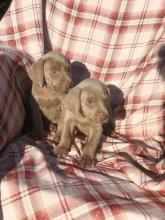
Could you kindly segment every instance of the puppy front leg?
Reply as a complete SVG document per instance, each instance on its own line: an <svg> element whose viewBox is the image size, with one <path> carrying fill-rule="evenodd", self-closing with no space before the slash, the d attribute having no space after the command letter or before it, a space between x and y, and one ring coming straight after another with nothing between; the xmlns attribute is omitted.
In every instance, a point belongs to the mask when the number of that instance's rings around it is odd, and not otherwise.
<svg viewBox="0 0 165 220"><path fill-rule="evenodd" d="M83 151L83 153L80 160L80 165L81 163L82 168L89 167L94 167L95 165L95 156L97 148L99 142L103 131L102 126L97 127L96 125L96 127L91 129L90 132L87 142L87 143L84 148Z"/></svg>
<svg viewBox="0 0 165 220"><path fill-rule="evenodd" d="M62 157L67 155L70 150L71 146L72 139L72 135L74 128L74 124L69 120L64 120L64 124L62 126L62 130L60 134L61 138L60 136L60 141L58 145L54 150L53 153L58 157Z"/></svg>
<svg viewBox="0 0 165 220"><path fill-rule="evenodd" d="M61 119L57 122L56 132L55 139L56 144L59 144L61 136L63 129L63 123Z"/></svg>

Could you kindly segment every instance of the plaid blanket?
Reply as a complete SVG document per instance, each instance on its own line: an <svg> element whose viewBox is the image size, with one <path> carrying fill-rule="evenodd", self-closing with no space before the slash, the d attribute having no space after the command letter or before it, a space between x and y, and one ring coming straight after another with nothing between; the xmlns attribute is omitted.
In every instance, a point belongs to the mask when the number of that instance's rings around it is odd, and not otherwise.
<svg viewBox="0 0 165 220"><path fill-rule="evenodd" d="M142 220L165 220L165 157L164 104L165 100L164 83L157 69L158 59L157 55L159 48L165 41L165 7L164 0L155 1L151 0L138 1L102 0L91 1L87 0L49 0L45 1L33 0L14 0L0 23L0 148L1 152L0 159L0 219L26 220L83 219L129 219L134 218ZM78 63L83 64L92 77L99 79L112 88L118 88L124 98L125 115L117 118L115 130L123 135L125 141L103 136L96 158L97 166L93 169L82 169L78 163L79 155L82 150L82 140L77 138L76 144L66 158L57 159L48 151L53 142L50 135L43 141L35 142L25 136L21 137L19 135L25 116L19 87L16 82L16 77L21 77L24 90L28 87L25 73L32 62L40 57L49 50L59 51L70 58L73 64ZM120 99L114 91L113 95L114 105ZM78 74L82 77L78 70Z"/></svg>

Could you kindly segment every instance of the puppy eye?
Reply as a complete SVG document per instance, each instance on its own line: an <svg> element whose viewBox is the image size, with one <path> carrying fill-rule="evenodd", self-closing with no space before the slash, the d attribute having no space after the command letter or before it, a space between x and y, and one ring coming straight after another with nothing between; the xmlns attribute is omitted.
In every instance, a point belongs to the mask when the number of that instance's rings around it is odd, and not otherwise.
<svg viewBox="0 0 165 220"><path fill-rule="evenodd" d="M91 106L93 106L95 103L92 97L88 97L87 100L88 104Z"/></svg>
<svg viewBox="0 0 165 220"><path fill-rule="evenodd" d="M50 72L50 74L56 74L57 70L56 68L53 68L49 70Z"/></svg>
<svg viewBox="0 0 165 220"><path fill-rule="evenodd" d="M57 70L53 70L52 73L52 74L56 74L57 72Z"/></svg>

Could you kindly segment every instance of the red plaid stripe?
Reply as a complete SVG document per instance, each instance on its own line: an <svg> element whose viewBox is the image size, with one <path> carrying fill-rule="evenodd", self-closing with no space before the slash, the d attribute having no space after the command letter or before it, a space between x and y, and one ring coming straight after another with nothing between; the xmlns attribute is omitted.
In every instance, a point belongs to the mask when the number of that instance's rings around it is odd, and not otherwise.
<svg viewBox="0 0 165 220"><path fill-rule="evenodd" d="M116 122L116 130L132 139L126 143L110 138L105 140L97 155L97 166L95 170L82 170L78 163L78 152L73 148L68 157L56 161L45 149L45 144L38 143L28 144L27 140L19 140L9 145L5 150L1 158L0 174L3 179L1 183L1 202L4 219L14 219L18 220L29 219L118 219L150 219L155 220L164 219L165 202L164 197L165 182L164 178L165 164L163 155L164 149L164 135L163 124L164 110L163 106L164 100L164 84L157 71L157 53L159 46L165 42L165 34L164 30L165 20L165 9L164 0L125 1L115 0L110 1L102 0L93 1L67 0L54 1L50 0L44 2L37 0L24 1L14 0L1 23L0 40L8 46L25 51L35 59L51 49L61 52L73 61L79 61L86 65L92 77L98 78L108 84L114 84L124 93L126 114L125 118ZM77 141L77 146L81 153L82 147L81 141ZM8 95L8 91L3 94Z"/></svg>

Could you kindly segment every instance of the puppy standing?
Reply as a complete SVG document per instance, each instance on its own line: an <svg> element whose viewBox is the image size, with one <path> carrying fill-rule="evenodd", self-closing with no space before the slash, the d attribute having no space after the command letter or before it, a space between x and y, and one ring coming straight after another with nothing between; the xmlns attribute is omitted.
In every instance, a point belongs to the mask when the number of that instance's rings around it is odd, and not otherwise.
<svg viewBox="0 0 165 220"><path fill-rule="evenodd" d="M68 91L71 86L72 82L70 72L70 62L68 58L59 53L53 52L49 52L34 63L29 70L28 74L32 81L33 82L32 87L32 94L30 98L30 105L31 115L33 127L32 135L37 139L42 138L44 129L43 118L46 122L46 127L49 127L50 123L57 124L61 113L61 101L62 99Z"/></svg>
<svg viewBox="0 0 165 220"><path fill-rule="evenodd" d="M111 119L111 108L109 104L110 102L109 100L110 96L109 92L106 86L101 81L94 79L90 78L83 81L69 91L69 92L64 98L62 102L62 111L61 115L58 129L58 133L61 138L58 146L54 150L54 154L58 156L63 156L67 155L70 150L71 146L71 138L75 128L77 128L83 133L87 136L87 142L83 150L80 162L83 167L88 167L96 165L94 161L97 147L103 131L103 124L107 122Z"/></svg>

